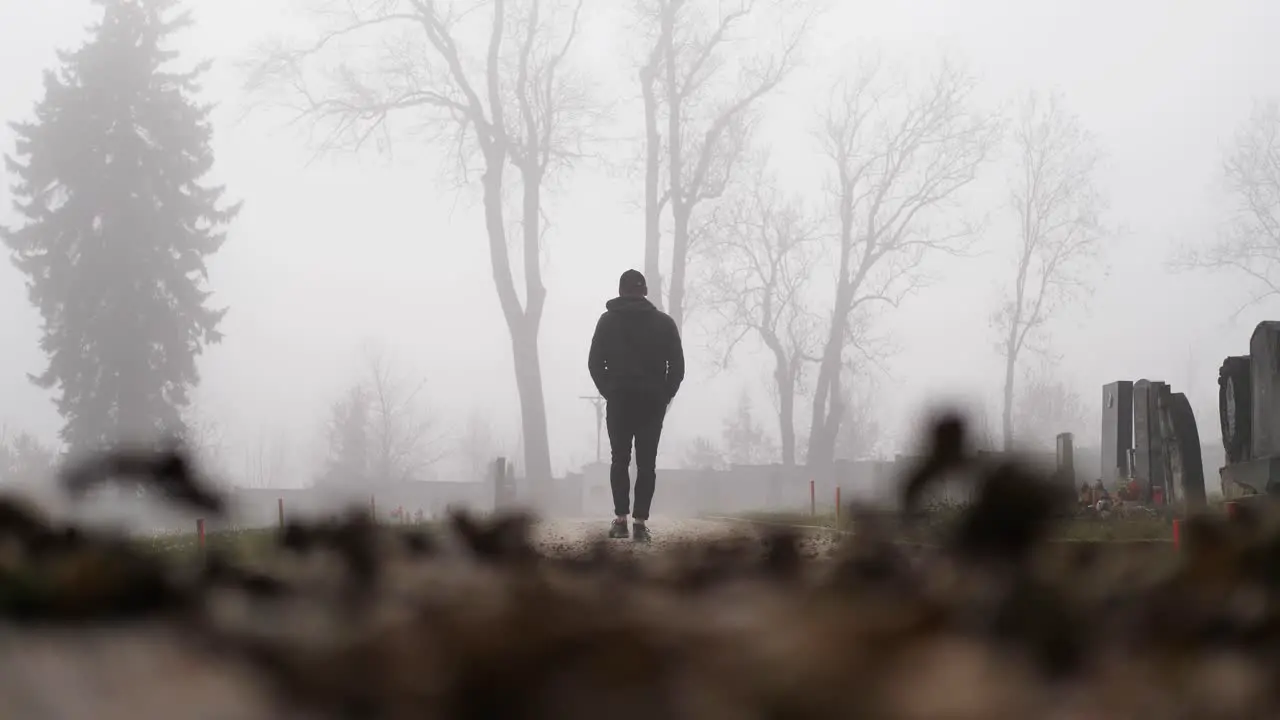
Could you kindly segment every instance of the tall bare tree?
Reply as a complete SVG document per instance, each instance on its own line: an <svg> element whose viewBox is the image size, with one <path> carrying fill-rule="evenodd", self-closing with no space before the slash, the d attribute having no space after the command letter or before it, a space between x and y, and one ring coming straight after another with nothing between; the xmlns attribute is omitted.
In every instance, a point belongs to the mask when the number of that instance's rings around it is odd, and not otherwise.
<svg viewBox="0 0 1280 720"><path fill-rule="evenodd" d="M1235 202L1234 211L1217 240L1206 248L1196 248L1177 259L1180 265L1232 272L1246 280L1254 287L1247 306L1280 294L1280 99L1273 98L1256 103L1250 118L1238 130L1232 147L1225 157L1224 172L1227 187Z"/></svg>
<svg viewBox="0 0 1280 720"><path fill-rule="evenodd" d="M1014 416L1022 438L1020 442L1029 448L1047 450L1055 448L1057 435L1064 432L1082 433L1090 427L1085 405L1078 393L1055 374L1050 363L1042 362L1035 368L1027 370L1024 374L1024 391L1016 403Z"/></svg>
<svg viewBox="0 0 1280 720"><path fill-rule="evenodd" d="M890 77L877 61L838 82L830 104L822 114L819 141L830 168L828 194L834 222L835 288L832 309L819 360L813 400L807 464L820 467L831 463L842 419L846 416L840 379L850 350L865 352L871 314L886 306L894 307L924 280L922 262L935 253L957 254L966 249L974 234L970 225L946 216L960 192L973 181L1000 138L1001 129L996 117L976 111L972 102L973 78L954 65L945 61L921 88Z"/></svg>
<svg viewBox="0 0 1280 720"><path fill-rule="evenodd" d="M839 428L835 449L835 458L854 461L875 458L882 449L882 444L885 439L884 426L878 418L874 401L874 389L866 376L857 373L857 367L846 368L848 377L842 384L842 391L845 395L842 401L845 413Z"/></svg>
<svg viewBox="0 0 1280 720"><path fill-rule="evenodd" d="M278 431L269 433L264 429L244 452L243 471L241 477L246 487L257 488L270 488L281 487L285 481L288 463L289 443L284 433Z"/></svg>
<svg viewBox="0 0 1280 720"><path fill-rule="evenodd" d="M795 407L806 367L815 358L819 341L819 321L810 308L806 293L815 269L819 239L816 228L796 198L784 198L762 158L750 176L729 199L709 255L708 304L718 317L725 342L722 364L727 365L742 342L753 339L763 345L773 359L772 375L783 465L796 465Z"/></svg>
<svg viewBox="0 0 1280 720"><path fill-rule="evenodd" d="M375 351L368 355L366 387L369 400L370 441L369 446L370 475L374 478L391 481L424 480L434 465L447 455L444 435L434 421L423 392L426 386L426 378L414 378L395 369L385 353Z"/></svg>
<svg viewBox="0 0 1280 720"><path fill-rule="evenodd" d="M292 103L299 116L329 130L320 149L359 149L375 134L388 143L393 117L455 154L462 181L468 183L477 164L493 280L512 343L527 475L536 483L550 481L551 465L538 341L546 296L541 265L544 233L543 192L554 174L577 161L592 117L585 78L570 67L569 55L578 36L583 0L494 0L479 5L459 0L331 0L319 9L326 26L310 43L292 46L277 43L256 63L249 84L252 89L268 90ZM520 230L513 258L505 213L508 168L514 169ZM524 296L522 302L513 267L522 267Z"/></svg>
<svg viewBox="0 0 1280 720"><path fill-rule="evenodd" d="M745 386L740 394L738 406L723 422L723 443L726 450L726 459L730 465L761 465L768 464L776 460L776 447L766 430L756 422L752 400L749 392Z"/></svg>
<svg viewBox="0 0 1280 720"><path fill-rule="evenodd" d="M1010 207L1017 222L1018 238L1012 287L1004 298L994 318L1001 340L1005 366L1002 413L1003 449L1011 450L1014 440L1014 404L1016 369L1021 353L1061 306L1086 286L1091 263L1098 255L1104 232L1101 218L1106 202L1093 180L1101 154L1094 140L1056 94L1044 99L1032 92L1023 98L1011 136L1016 166L1010 178Z"/></svg>
<svg viewBox="0 0 1280 720"><path fill-rule="evenodd" d="M492 424L487 416L478 411L473 411L469 417L458 441L456 451L459 456L461 466L472 480L483 480L489 477L494 460L502 454L501 444L495 436Z"/></svg>
<svg viewBox="0 0 1280 720"><path fill-rule="evenodd" d="M228 444L224 427L198 402L194 402L185 408L181 414L183 419L184 431L181 438L185 447L198 458L206 473L220 480L229 481L228 452Z"/></svg>
<svg viewBox="0 0 1280 720"><path fill-rule="evenodd" d="M366 355L363 376L350 386L331 408L331 418L327 430L329 449L328 461L320 479L323 483L348 484L364 482L405 482L425 479L433 467L447 454L444 435L437 427L424 398L425 379L414 378L397 370L383 351L371 350Z"/></svg>
<svg viewBox="0 0 1280 720"><path fill-rule="evenodd" d="M637 13L650 43L639 74L645 122L645 271L651 286L659 289L652 299L682 327L687 313L686 281L698 234L697 214L700 207L721 197L746 146L757 108L764 97L777 88L799 63L801 45L814 16L814 3L792 0L637 0ZM662 276L661 231L663 213L669 205L672 222L671 276ZM767 42L767 30L779 30L778 43ZM740 51L742 47L765 47L754 54Z"/></svg>

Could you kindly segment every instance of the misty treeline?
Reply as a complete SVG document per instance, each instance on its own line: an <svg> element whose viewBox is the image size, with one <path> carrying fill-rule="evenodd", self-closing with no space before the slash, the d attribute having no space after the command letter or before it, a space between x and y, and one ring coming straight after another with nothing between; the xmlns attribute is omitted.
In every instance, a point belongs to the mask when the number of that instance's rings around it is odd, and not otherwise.
<svg viewBox="0 0 1280 720"><path fill-rule="evenodd" d="M487 0L307 0L290 37L266 40L245 63L245 90L257 108L288 106L316 135L318 152L357 151L419 142L438 152L440 174L482 198L483 236L513 354L525 474L535 482L551 478L551 457L538 341L547 298L543 260L553 221L546 201L574 171L626 168L644 212L634 238L657 303L685 329L694 318L712 331L715 364L727 368L748 349L767 362L774 419L762 426L746 393L718 441L698 438L687 461L693 465L772 461L819 466L879 450L873 379L892 353L891 312L934 278L935 260L993 251L1007 257L1009 273L993 299L990 335L1005 362L999 443L1052 433L1055 421L1080 415L1079 400L1053 375L1046 329L1060 310L1080 300L1113 232L1103 220L1110 209L1095 177L1104 154L1061 96L1031 89L992 107L979 100L977 79L952 59L921 72L884 59L817 65L809 53L824 8L803 0ZM31 117L12 125L18 141L6 160L17 219L1 235L43 321L40 345L49 362L31 381L54 393L66 453L92 449L117 438L175 436L200 445L211 435L193 421L190 396L200 379L196 361L229 310L213 302L204 264L221 246L240 206L207 178L212 167L210 107L198 99L207 62L178 57L172 36L193 21L177 0L93 0L103 13L81 49L60 54ZM330 454L321 478L418 478L442 456L443 435L421 400L422 380L394 371L386 358L371 355L364 373L336 400L326 424ZM1226 176L1241 204L1219 243L1188 254L1196 264L1242 270L1271 295L1280 258L1280 181L1275 140L1280 111L1263 104L1227 159ZM812 178L786 181L764 126L788 97L787 88L805 74L827 90L803 108ZM611 82L582 52L588 26L601 33L601 17L624 60L624 83ZM5 435L0 444L6 475L22 474L54 454L26 435ZM477 472L487 462L488 430L474 421L467 432ZM277 473L279 447L259 451L260 481Z"/></svg>
<svg viewBox="0 0 1280 720"><path fill-rule="evenodd" d="M876 449L867 378L889 354L885 315L927 282L926 265L936 255L966 255L984 235L964 195L989 166L1014 167L1003 212L1019 216L1020 236L1008 292L994 321L1007 363L1004 434L1011 443L1015 372L1022 351L1085 275L1079 266L1098 249L1103 202L1092 184L1093 141L1057 98L1027 94L1012 114L982 106L975 99L976 79L953 61L916 75L887 62L862 62L834 73L826 99L809 109L821 186L797 193L778 178L762 125L789 82L808 68L806 51L824 8L802 0L646 0L588 6L579 0L498 0L477 4L406 1L314 6L311 35L268 43L252 64L249 88L267 103L283 103L322 132L322 150L360 150L372 143L431 142L447 162L441 170L481 191L494 283L510 333L521 405L526 471L533 479L551 476L538 346L545 296L542 261L549 222L543 200L554 182L589 164L632 164L642 204L644 265L655 303L685 328L695 316L713 329L716 358L726 367L743 348L762 350L773 366L768 377L775 413L776 447L745 405L728 421L723 444L727 461L820 465ZM616 46L630 51L626 86L610 88L577 51L590 13L612 15ZM717 444L702 437L693 452ZM621 133L633 143L606 142Z"/></svg>

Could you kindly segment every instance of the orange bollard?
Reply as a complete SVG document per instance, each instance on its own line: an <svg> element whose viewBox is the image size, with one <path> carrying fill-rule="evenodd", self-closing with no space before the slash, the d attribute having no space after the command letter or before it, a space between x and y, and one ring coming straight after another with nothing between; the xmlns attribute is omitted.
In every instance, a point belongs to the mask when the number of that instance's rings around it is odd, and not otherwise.
<svg viewBox="0 0 1280 720"><path fill-rule="evenodd" d="M837 485L835 489L835 517L838 524L841 514L841 488Z"/></svg>
<svg viewBox="0 0 1280 720"><path fill-rule="evenodd" d="M811 516L816 516L816 506L815 483L812 479L809 484L810 488L811 512Z"/></svg>
<svg viewBox="0 0 1280 720"><path fill-rule="evenodd" d="M1224 503L1226 515L1229 520L1234 520L1238 518L1238 503L1233 501Z"/></svg>
<svg viewBox="0 0 1280 720"><path fill-rule="evenodd" d="M283 498L278 498L278 520L279 528L283 530L285 526L285 518Z"/></svg>
<svg viewBox="0 0 1280 720"><path fill-rule="evenodd" d="M1179 551L1181 544L1181 519L1175 518L1172 522L1172 540L1174 549Z"/></svg>
<svg viewBox="0 0 1280 720"><path fill-rule="evenodd" d="M198 548L203 550L205 546L205 520L202 518L198 518L196 522Z"/></svg>

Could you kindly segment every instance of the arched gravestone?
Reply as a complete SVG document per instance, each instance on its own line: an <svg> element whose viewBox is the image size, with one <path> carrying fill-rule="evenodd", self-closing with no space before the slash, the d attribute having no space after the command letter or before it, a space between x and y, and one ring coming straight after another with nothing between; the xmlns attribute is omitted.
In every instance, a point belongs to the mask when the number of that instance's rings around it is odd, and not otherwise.
<svg viewBox="0 0 1280 720"><path fill-rule="evenodd" d="M1205 502L1204 477L1201 450L1194 415L1184 394L1172 392L1168 383L1143 379L1131 384L1131 403L1124 396L1129 389L1127 382L1115 382L1104 387L1103 437L1104 458L1103 472L1132 477L1140 484L1143 500L1152 501L1154 488L1162 488L1168 501L1181 500L1196 506ZM1132 451L1125 447L1125 431L1132 420ZM1120 461L1121 453L1133 452L1133 463ZM1125 416L1125 405L1131 405L1131 418Z"/></svg>
<svg viewBox="0 0 1280 720"><path fill-rule="evenodd" d="M1250 355L1227 357L1219 370L1219 413L1225 460L1227 464L1246 462L1251 459L1252 395Z"/></svg>
<svg viewBox="0 0 1280 720"><path fill-rule="evenodd" d="M1191 507L1203 507L1206 501L1204 472L1200 441L1194 415L1185 393L1169 393L1164 396L1166 400L1166 413L1171 425L1174 447L1178 460L1179 467L1176 476L1179 496Z"/></svg>

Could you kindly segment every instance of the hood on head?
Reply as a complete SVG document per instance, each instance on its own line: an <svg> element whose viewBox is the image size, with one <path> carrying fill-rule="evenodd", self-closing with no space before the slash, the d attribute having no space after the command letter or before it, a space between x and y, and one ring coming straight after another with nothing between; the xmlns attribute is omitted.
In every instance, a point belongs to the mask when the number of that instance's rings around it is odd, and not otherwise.
<svg viewBox="0 0 1280 720"><path fill-rule="evenodd" d="M630 296L620 296L610 300L606 304L606 309L610 311L650 311L657 309L646 297Z"/></svg>

